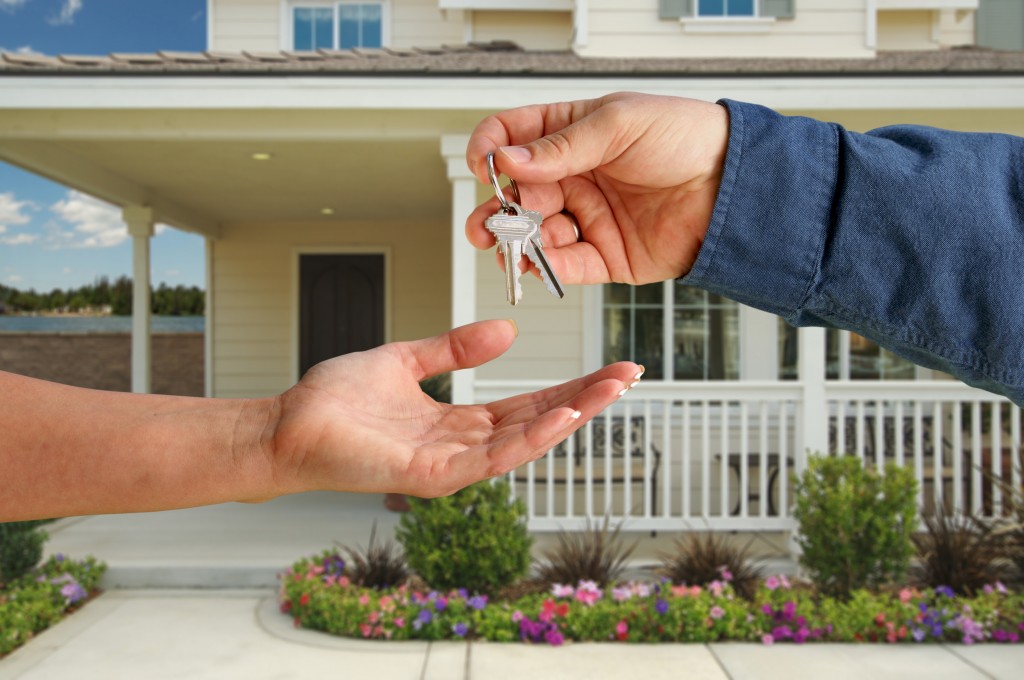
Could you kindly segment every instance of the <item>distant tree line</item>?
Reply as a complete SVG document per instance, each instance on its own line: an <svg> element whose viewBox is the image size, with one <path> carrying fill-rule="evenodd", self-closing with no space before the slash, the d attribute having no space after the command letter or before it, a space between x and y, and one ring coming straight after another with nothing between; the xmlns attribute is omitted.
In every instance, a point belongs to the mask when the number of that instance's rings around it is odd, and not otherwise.
<svg viewBox="0 0 1024 680"><path fill-rule="evenodd" d="M111 282L108 277L98 277L93 284L64 290L58 288L41 293L31 289L27 291L0 285L0 308L8 312L86 312L109 313L115 315L131 315L133 292L131 278L122 276ZM159 287L151 290L151 310L153 314L164 316L198 316L204 313L205 296L203 290L197 287L176 286L171 288L162 282Z"/></svg>

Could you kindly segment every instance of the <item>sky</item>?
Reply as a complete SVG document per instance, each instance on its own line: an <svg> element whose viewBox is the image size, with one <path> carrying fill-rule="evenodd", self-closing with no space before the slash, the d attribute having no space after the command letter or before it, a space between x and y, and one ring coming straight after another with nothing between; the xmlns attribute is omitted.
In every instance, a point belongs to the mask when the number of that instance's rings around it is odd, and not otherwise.
<svg viewBox="0 0 1024 680"><path fill-rule="evenodd" d="M131 243L118 208L0 161L0 284L39 291L73 288L89 284L99 277L131 276ZM206 0L0 0L0 51L46 54L107 54L113 52L154 52L158 50L201 51L206 47ZM151 244L152 284L205 286L205 266L202 238L159 225Z"/></svg>

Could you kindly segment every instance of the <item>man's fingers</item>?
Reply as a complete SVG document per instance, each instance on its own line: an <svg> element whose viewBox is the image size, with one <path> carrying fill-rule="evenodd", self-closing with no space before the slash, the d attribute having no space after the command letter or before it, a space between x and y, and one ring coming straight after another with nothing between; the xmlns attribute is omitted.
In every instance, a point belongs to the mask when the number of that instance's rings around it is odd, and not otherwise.
<svg viewBox="0 0 1024 680"><path fill-rule="evenodd" d="M510 347L518 332L514 322L507 320L482 321L459 327L435 337L404 343L400 343L417 381L441 373L478 366L498 357Z"/></svg>

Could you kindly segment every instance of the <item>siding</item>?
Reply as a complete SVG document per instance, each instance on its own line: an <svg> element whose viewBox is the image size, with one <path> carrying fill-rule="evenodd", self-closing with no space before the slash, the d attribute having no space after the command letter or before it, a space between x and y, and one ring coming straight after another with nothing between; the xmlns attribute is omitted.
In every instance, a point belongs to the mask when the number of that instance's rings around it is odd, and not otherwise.
<svg viewBox="0 0 1024 680"><path fill-rule="evenodd" d="M211 32L209 49L214 50L237 51L247 50L260 51L271 51L279 49L279 28L281 8L280 0L212 0Z"/></svg>
<svg viewBox="0 0 1024 680"><path fill-rule="evenodd" d="M521 379L566 380L578 377L584 372L583 347L583 289L579 286L567 286L565 298L560 300L549 294L541 281L532 274L522 276L523 299L517 307L512 307L506 302L503 272L496 263L494 249L479 253L477 261L477 317L481 319L496 318L511 318L516 321L520 332L516 342L500 359L477 369L477 378L510 380Z"/></svg>
<svg viewBox="0 0 1024 680"><path fill-rule="evenodd" d="M226 226L223 237L213 244L213 327L214 395L220 397L262 396L280 392L291 386L296 374L294 322L298 295L294 275L297 249L343 249L351 247L380 246L390 248L390 340L410 340L442 333L450 328L450 225L446 222L386 223L323 222L319 223L237 223Z"/></svg>
<svg viewBox="0 0 1024 680"><path fill-rule="evenodd" d="M529 50L566 50L571 48L573 27L571 14L567 12L537 12L521 11L515 12L477 11L472 13L473 27L473 41L510 40Z"/></svg>
<svg viewBox="0 0 1024 680"><path fill-rule="evenodd" d="M877 49L882 50L931 50L949 46L973 44L974 24L974 12L946 10L937 14L931 11L878 11L878 30Z"/></svg>
<svg viewBox="0 0 1024 680"><path fill-rule="evenodd" d="M631 57L727 57L731 56L764 57L863 57L872 55L865 45L866 16L864 0L797 0L795 18L791 20L777 20L767 34L746 34L738 33L706 34L688 33L680 22L658 19L658 0L589 0L589 32L587 46L579 51L586 56Z"/></svg>

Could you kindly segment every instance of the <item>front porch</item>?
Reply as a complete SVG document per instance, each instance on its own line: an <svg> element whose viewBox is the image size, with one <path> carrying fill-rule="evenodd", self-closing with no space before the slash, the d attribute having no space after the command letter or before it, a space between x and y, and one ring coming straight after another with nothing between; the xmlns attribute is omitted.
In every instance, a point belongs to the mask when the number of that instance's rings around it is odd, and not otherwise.
<svg viewBox="0 0 1024 680"><path fill-rule="evenodd" d="M917 504L923 514L937 509L989 518L1009 513L1011 488L1022 488L1022 410L1003 398L953 381L825 381L823 369L823 330L801 329L801 379L797 381L650 382L640 385L543 458L514 471L508 476L527 505L531 530L542 532L582 527L605 516L634 530L691 531L792 532L797 526L790 512L793 498L792 475L804 472L809 455L853 454L880 471L888 463L912 468L918 484ZM476 381L475 399L487 401L544 386L536 381Z"/></svg>

